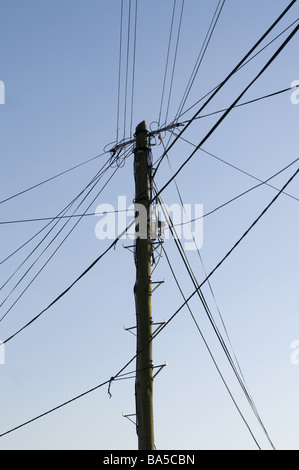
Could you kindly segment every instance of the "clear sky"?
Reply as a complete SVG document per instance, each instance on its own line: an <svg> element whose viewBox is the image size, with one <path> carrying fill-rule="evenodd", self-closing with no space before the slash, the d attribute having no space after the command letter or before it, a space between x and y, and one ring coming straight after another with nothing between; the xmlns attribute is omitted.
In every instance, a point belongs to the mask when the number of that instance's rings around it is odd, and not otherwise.
<svg viewBox="0 0 299 470"><path fill-rule="evenodd" d="M0 80L5 84L5 104L0 105L0 153L1 157L0 222L56 216L77 196L110 158L109 153L12 199L3 200L94 157L113 146L117 139L129 138L140 121L145 120L151 129L174 120L215 11L219 0L185 0L174 68L182 0L176 2L163 105L161 101L174 0L138 0L136 40L134 44L135 0L131 2L128 67L126 76L129 0L124 0L120 84L119 79L121 0L2 0L0 7ZM203 289L206 301L231 354L235 354L262 422L277 449L298 449L298 411L299 364L291 360L293 342L299 339L298 258L298 176L247 236L210 279L215 299L206 283ZM110 379L136 354L135 337L123 329L135 325L134 283L135 267L132 252L123 248L123 239L96 266L47 312L5 345L5 364L0 364L0 435ZM271 447L231 368L197 295L189 305L246 424L233 402L186 307L162 330L153 343L154 364L168 364L154 380L154 409L156 449L258 449L253 436L263 450ZM199 150L177 176L176 181L185 204L202 204L206 214L250 188L270 177L298 158L298 128L299 106L292 102L291 90L233 110L202 147L214 157ZM52 224L12 256L8 257L50 222L42 221L0 225L1 240L0 253L0 339L4 341L51 303L108 247L112 240L99 240L94 233L99 217L89 216L81 220L64 243L60 244L78 219L62 219L43 241ZM137 449L135 426L121 415L135 413L134 379L112 382L109 397L107 385L1 438L0 449ZM287 6L287 0L226 0L184 108L184 112L222 81ZM213 269L278 192L264 184L203 219L203 244L200 251L205 271L196 250L185 252L199 283ZM243 97L241 103L288 88L298 77L298 33ZM126 196L128 206L134 199L133 155L128 152L127 158L97 198L97 194L116 169L110 168L75 213L93 213L99 204L111 204L117 209L118 196ZM228 107L264 66L294 28L295 24L234 76L205 109L204 114ZM168 320L183 302L164 254L153 274L153 281L166 280L153 295L152 304L154 322ZM186 297L195 289L171 237L163 244ZM194 121L182 136L197 146L219 118L220 114ZM177 170L195 148L180 139L168 154L173 170ZM299 18L299 6L297 2L258 49L259 50ZM172 175L165 157L154 180L160 189ZM269 182L280 189L298 167L298 161ZM180 202L173 182L161 195L168 205ZM200 107L199 103L179 118L179 123L191 118ZM154 162L162 155L164 149L158 144L152 147ZM83 199L84 193L66 214L71 214ZM220 320L218 308L225 323L230 343ZM165 146L171 136L163 133ZM135 370L133 362L126 371ZM133 75L135 43L135 71Z"/></svg>

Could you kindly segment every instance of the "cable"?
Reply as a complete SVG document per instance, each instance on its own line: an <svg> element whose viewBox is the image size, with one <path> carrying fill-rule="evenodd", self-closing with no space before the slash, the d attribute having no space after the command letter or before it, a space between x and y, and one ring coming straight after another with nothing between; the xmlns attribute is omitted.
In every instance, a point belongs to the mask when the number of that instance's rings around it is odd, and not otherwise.
<svg viewBox="0 0 299 470"><path fill-rule="evenodd" d="M226 326L215 296L210 280L208 280L208 285L216 307L218 314L225 332L227 338L231 347L235 361L244 382L245 380L235 352ZM207 276L207 272L205 268L204 262L191 229L190 230L194 244L204 272L204 275ZM176 180L174 181L179 198L182 207L184 211L186 216L187 216L181 193L178 187ZM167 153L166 155L171 173L173 172L168 155ZM176 225L172 223L172 227L175 229ZM184 251L182 245L180 244L182 251ZM194 277L198 286L198 282L194 275ZM185 257L187 261L187 256L185 253ZM164 148L164 144L162 140L162 144ZM189 263L190 269L191 267Z"/></svg>
<svg viewBox="0 0 299 470"><path fill-rule="evenodd" d="M61 216L63 217L58 217L51 219L51 222L55 220L57 221L38 244L31 252L21 264L15 271L11 277L0 287L0 290L4 289L3 288L8 282L18 271L23 265L31 256L38 248L42 243L50 234L58 224L59 222L62 218L66 218L69 220L71 216ZM90 185L94 182L95 178L94 177L91 181L81 193L74 199L68 205L61 213L66 213L80 196L87 190ZM46 225L46 227L50 225L51 223L50 223ZM54 240L57 235L56 235L52 241ZM95 180L98 181L98 179Z"/></svg>
<svg viewBox="0 0 299 470"><path fill-rule="evenodd" d="M299 30L299 26L297 26L283 43L274 54L262 69L237 98L227 110L210 130L191 154L183 163L179 168L174 175L162 188L160 192L164 191L166 188L180 172L184 167L191 159L198 150L208 139L214 132L218 128L221 123L227 116L248 90L258 79L267 69L278 56L294 36ZM167 150L168 152L173 145L180 136L180 133L174 141ZM197 116L195 115L192 119L187 125L184 129L185 130ZM157 171L157 167L155 171Z"/></svg>
<svg viewBox="0 0 299 470"><path fill-rule="evenodd" d="M265 95L258 98L253 99L236 105L234 109L250 104L266 99L272 97L276 96L281 94L296 89L294 88L299 88L299 85L294 86L296 87L291 87L274 92L270 94ZM197 117L196 120L211 116L227 111L228 108L227 108L216 111L203 115ZM189 120L185 121L179 124L184 124L188 122L188 121Z"/></svg>
<svg viewBox="0 0 299 470"><path fill-rule="evenodd" d="M186 130L201 112L209 103L214 97L223 87L240 67L251 55L254 51L267 36L282 19L294 4L295 4L297 0L292 0L288 6L275 21L270 27L261 37L250 50L243 58L235 67L220 85L219 84L212 94L196 113L180 133L169 146L167 149L167 153L172 148L179 138ZM296 28L293 32L284 43L284 46L298 30ZM159 166L163 160L163 158L161 158L158 165L154 171L153 178L154 178ZM234 107L242 97L242 95L233 104ZM223 120L229 112L228 110L224 116L223 114ZM221 121L217 122L217 126L219 125ZM247 90L247 88L244 92L244 95ZM251 83L248 88L253 84Z"/></svg>
<svg viewBox="0 0 299 470"><path fill-rule="evenodd" d="M126 130L126 126L127 106L127 102L128 82L128 77L129 61L130 41L130 37L131 17L131 1L133 0L129 0L129 5L128 22L128 26L127 45L127 55L126 70L125 89L125 96L124 115L124 132L123 139L125 139Z"/></svg>
<svg viewBox="0 0 299 470"><path fill-rule="evenodd" d="M185 161L176 172L168 181L159 191L150 202L150 205L155 199L156 201L158 197L173 180L182 169L190 160L196 152L210 136L216 129L225 118L231 110L238 102L250 87L269 66L284 48L296 33L298 32L299 26L297 26L288 37L271 58L258 74L245 89L241 94L234 102L208 133L205 137L197 147ZM109 251L117 244L118 238L111 243L111 244L77 279L61 294L50 304L32 320L24 326L13 335L5 341L6 342L10 340L25 328L38 318L54 304L72 288L96 263ZM126 233L126 230L134 223L134 219L131 224L127 227L123 233ZM279 192L274 201L278 196L282 192ZM290 3L294 5L294 0ZM189 125L189 122L185 128Z"/></svg>
<svg viewBox="0 0 299 470"><path fill-rule="evenodd" d="M242 97L249 88L267 68L284 48L287 44L297 32L299 28L299 26L297 26L288 37L251 83L246 88L230 107L229 109L214 126L195 150L181 166L174 175L162 188L150 202L151 203L158 198L158 197L173 180L181 170L188 162L197 150L215 130L230 111ZM95 264L97 264L102 257L115 246L120 236L111 243L111 244L83 273L66 289L43 310L28 323L7 339L5 342L7 342L17 335L35 321L62 297L84 276L92 269ZM289 6L284 12L283 15L294 4L296 0L293 0ZM134 219L123 232L125 234L128 228L134 224ZM257 44L251 51L262 41L260 39ZM280 193L280 191L273 201L274 202ZM219 265L226 259L225 257ZM273 28L273 24L272 26L268 32ZM277 24L278 20L276 20L275 24ZM281 19L282 15L278 18ZM264 39L266 33L263 36ZM189 125L189 122L185 128ZM236 246L240 243L238 242ZM233 251L234 247L231 251Z"/></svg>
<svg viewBox="0 0 299 470"><path fill-rule="evenodd" d="M133 123L134 102L134 98L135 78L135 72L136 56L136 52L137 32L137 16L138 0L136 0L135 5L135 16L134 37L134 42L133 59L133 63L132 84L131 105L131 114L130 133L131 137L133 134L133 129L132 131Z"/></svg>
<svg viewBox="0 0 299 470"><path fill-rule="evenodd" d="M282 169L270 177L265 181L260 183L259 184L252 187L224 203L218 206L214 209L206 213L202 216L198 218L195 218L189 221L183 222L179 224L175 224L175 226L181 226L188 223L188 224L204 218L209 216L238 199L243 196L247 194L255 189L264 185L267 185L267 182L279 175L289 168L297 162L299 161L299 158L298 158L292 162ZM289 194L284 192L281 194L287 195ZM298 201L299 201L296 197L292 197ZM275 189L279 192L281 191L273 187Z"/></svg>
<svg viewBox="0 0 299 470"><path fill-rule="evenodd" d="M169 110L170 103L172 92L174 77L175 70L177 57L179 41L180 39L181 28L183 15L184 5L185 0L182 0L182 4L181 9L180 18L178 31L176 45L174 60L172 72L170 88L168 100L167 109L165 119L165 124L167 121Z"/></svg>
<svg viewBox="0 0 299 470"><path fill-rule="evenodd" d="M67 218L69 219L74 218L82 217L99 216L103 216L107 214L116 213L127 212L131 211L128 209L125 209L121 210L117 210L101 212L97 212L82 214L77 214L60 216L48 217L35 218L27 219L12 220L6 221L0 221L0 225L16 224L21 223L37 222L50 220L51 221L59 219L59 220Z"/></svg>
<svg viewBox="0 0 299 470"><path fill-rule="evenodd" d="M58 246L52 254L43 265L37 273L13 303L10 307L0 319L1 322L12 309L24 294L30 286L43 270L49 262L57 252L62 245L67 239L79 223L82 218L80 218L71 229ZM1 308L6 301L15 290L20 283L34 266L37 262L66 226L69 223L70 219L65 222L63 226L46 247L34 262L30 266L25 273L0 305ZM105 184L97 194L90 204L86 210L88 210L95 201L99 195L110 181L115 174L119 168L117 167L109 178ZM94 188L98 182L97 180L94 185L87 194L76 209L81 205L90 193Z"/></svg>
<svg viewBox="0 0 299 470"><path fill-rule="evenodd" d="M210 156L242 173L277 191L280 189L268 183L273 178L280 173L298 161L298 158L297 158L277 173L270 177L266 180L263 180L255 176L236 166L230 163L216 155L209 152L202 148L199 149L199 150ZM286 192L283 192L283 194L299 202L299 198L296 197ZM184 138L182 137L180 138L194 147L196 147L196 145ZM260 186L261 185L256 185L248 190L248 192ZM236 199L247 193L247 191L237 196ZM233 199L224 204L225 205L231 202ZM218 210L218 208L215 209Z"/></svg>
<svg viewBox="0 0 299 470"><path fill-rule="evenodd" d="M0 433L0 438L34 421L66 405L76 400L109 383L123 372L136 358L138 354L135 354L120 370L116 375L87 391L40 415L20 425L1 434ZM251 225L249 228L215 267L199 286L200 289L230 255L269 209L273 204L285 188L286 188L299 172L299 168L283 187L280 192L268 205ZM196 289L174 313L166 323L154 334L150 340L153 341L156 336L161 333L164 329L175 317L190 300L194 296L198 289ZM102 253L98 259L86 270L81 275L77 280L56 299L49 305L52 305L67 292L71 289L71 287L91 269L104 255L107 252L114 246L117 240L115 240L106 251ZM20 332L39 317L46 309L19 331ZM5 341L3 344L6 343L18 334L17 332ZM47 309L51 307L48 305Z"/></svg>
<svg viewBox="0 0 299 470"><path fill-rule="evenodd" d="M285 184L280 191L271 201L245 232L244 233L233 246L213 269L199 286L199 287L192 292L187 299L174 313L167 322L167 323L160 328L159 333L164 329L167 324L175 318L175 317L182 309L194 296L197 292L220 267L224 262L232 253L249 233L259 221L266 213L278 198L282 194L284 190L293 180L297 175L299 173L299 169L297 169L290 179Z"/></svg>
<svg viewBox="0 0 299 470"><path fill-rule="evenodd" d="M76 165L68 169L49 178L45 180L15 194L0 201L0 204L2 204L25 193L42 185L59 177L90 162L110 152L105 151L103 153L91 158L86 161Z"/></svg>
<svg viewBox="0 0 299 470"><path fill-rule="evenodd" d="M79 276L45 308L31 320L4 341L1 343L4 344L10 341L15 337L22 331L28 327L44 314L47 311L53 306L73 288L92 268L108 253L111 249L115 247L118 241L128 230L135 222L133 219L132 221L121 234L119 234L117 238L109 245L107 249L102 252Z"/></svg>
<svg viewBox="0 0 299 470"><path fill-rule="evenodd" d="M108 170L113 166L114 159L109 159L102 167L91 181L77 197L69 204L64 212L69 209L78 198L93 184L91 188L76 208L73 213L76 212L81 205ZM1 322L23 295L25 292L45 267L81 220L82 216L76 223L60 244L27 286L7 311L0 319ZM0 306L1 308L10 296L33 267L70 221L70 216L63 226L47 245L42 252L32 264L2 302ZM31 252L2 286L0 290L8 283L19 270L38 248L49 235L59 222L61 220L57 220L50 230L39 243ZM88 207L85 212L88 210L98 196L103 190L118 169L118 165L114 172ZM108 168L104 168L109 163Z"/></svg>
<svg viewBox="0 0 299 470"><path fill-rule="evenodd" d="M40 234L48 227L50 226L53 221L53 220L58 219L60 218L61 214L66 214L66 213L72 206L76 201L88 188L93 182L101 170L103 170L105 167L109 162L108 160L102 167L96 175L80 193L54 218L40 230L31 237L18 248L15 250L13 252L0 262L0 266L22 249ZM44 237L46 238L51 231ZM67 218L71 216L65 216Z"/></svg>
<svg viewBox="0 0 299 470"><path fill-rule="evenodd" d="M33 236L12 253L0 262L0 265L4 263L24 247L41 233L49 226L50 226L53 221L54 220L62 218L70 218L70 215L67 216L65 215L72 206L96 180L97 178L102 176L113 164L114 159L110 159L104 163L100 169L92 179L85 187L63 210L59 212L57 216L54 218ZM43 242L55 227L57 224L54 225L54 226L40 242L37 247ZM104 168L109 165L106 169Z"/></svg>
<svg viewBox="0 0 299 470"><path fill-rule="evenodd" d="M98 389L104 386L105 385L109 384L110 380L110 379L92 388L61 404L37 416L5 432L1 434L0 433L0 438L5 436L41 418L65 406Z"/></svg>
<svg viewBox="0 0 299 470"><path fill-rule="evenodd" d="M110 394L110 386L113 381L123 380L127 378L134 378L132 377L124 377L135 372L129 372L122 374L123 370L127 368L130 363L134 361L137 355L132 359L123 367L122 367L120 371L109 379L82 393L64 402L57 406L52 408L45 412L40 414L33 418L1 434L0 433L0 438L1 438L39 419L81 398L106 385L109 385L108 394ZM162 366L156 366L152 367L153 369L157 367L165 367L161 365ZM143 369L138 369L141 370Z"/></svg>
<svg viewBox="0 0 299 470"><path fill-rule="evenodd" d="M220 377L223 382L225 387L227 390L232 401L250 433L256 444L259 450L262 450L250 427L244 416L241 411L226 381L225 380L223 375L209 346L200 328L198 323L184 294L181 287L179 282L174 272L174 271L164 247L162 245L162 249L165 256L170 269L178 288L185 302L191 316L191 317L195 324L197 329L212 360Z"/></svg>
<svg viewBox="0 0 299 470"><path fill-rule="evenodd" d="M299 170L297 170L290 180L286 183L280 192L275 197L254 222L233 247L218 264L210 273L203 282L200 286L200 288L222 264L232 252L241 242L249 232L256 224L260 219L267 211L281 193L299 172ZM5 343L12 339L17 334L36 320L43 313L47 310L71 289L76 282L80 279L116 244L118 239L116 239L107 249L107 250L100 255L70 286L45 309L38 315L26 325L22 328L16 333L6 340ZM56 409L81 397L105 384L109 383L111 380L107 381L84 393L55 408ZM187 299L176 311L168 321L167 326L169 323L194 295L198 289L196 289ZM130 363L135 359L135 357L129 361L119 373L121 373L127 366ZM164 329L165 325L153 336L152 340ZM38 418L34 418L26 423L27 424ZM0 437L6 435L9 431L8 432L1 434ZM44 416L50 412L47 412L39 416ZM13 429L17 429L23 425L21 425ZM294 0L291 5L295 3Z"/></svg>
<svg viewBox="0 0 299 470"><path fill-rule="evenodd" d="M299 18L293 22L279 34L262 48L255 54L241 65L236 72L237 73L238 72L249 63L253 60L267 48L273 43L287 31L295 24L299 21ZM218 88L220 84L218 84L211 90L199 100L178 116L177 119L181 118L182 116L188 112L197 105L204 99L208 96Z"/></svg>
<svg viewBox="0 0 299 470"><path fill-rule="evenodd" d="M105 163L97 173L95 176L81 192L54 218L47 224L40 230L31 237L18 248L0 262L0 265L4 263L22 249L33 240L49 226L50 226L53 220L59 219L62 214L66 214L67 212L72 206L79 198L88 188L95 180L97 178L101 171L107 171L103 169L108 165L109 165L107 169L114 166L114 164L118 159L118 155L113 154L108 161L105 162ZM71 216L69 215L64 218L70 218L76 215ZM51 231L44 237L46 238Z"/></svg>
<svg viewBox="0 0 299 470"><path fill-rule="evenodd" d="M273 449L275 449L267 431L261 419L255 404L248 390L243 378L243 374L239 373L223 338L218 328L211 312L201 289L184 250L177 234L175 230L167 209L163 210L165 216L174 241L186 268L189 276L194 286L197 290L196 292L203 306L208 318L224 352L240 386L249 404L269 442ZM162 207L164 207L164 203L161 197L158 197ZM165 213L166 211L168 214L168 221ZM237 363L239 367L238 360Z"/></svg>
<svg viewBox="0 0 299 470"><path fill-rule="evenodd" d="M203 60L212 37L218 21L225 3L225 0L221 0L219 0L212 19L207 33L201 48L190 78L185 91L174 120L174 122L177 120L184 107L193 85L198 72ZM220 8L217 16L218 10L220 6ZM220 5L222 1L221 8Z"/></svg>
<svg viewBox="0 0 299 470"><path fill-rule="evenodd" d="M174 0L172 16L171 23L169 38L168 45L167 55L165 68L163 84L162 90L162 94L160 108L158 122L158 127L160 127L160 123L161 119L162 109L164 98L165 89L168 66L170 51L171 42L173 29L174 20L176 5L176 0Z"/></svg>
<svg viewBox="0 0 299 470"><path fill-rule="evenodd" d="M118 94L117 115L116 136L116 141L118 144L119 133L119 129L120 109L120 99L121 79L121 74L122 54L122 39L123 19L123 0L121 0L120 27L120 35L119 56L119 65L118 86Z"/></svg>

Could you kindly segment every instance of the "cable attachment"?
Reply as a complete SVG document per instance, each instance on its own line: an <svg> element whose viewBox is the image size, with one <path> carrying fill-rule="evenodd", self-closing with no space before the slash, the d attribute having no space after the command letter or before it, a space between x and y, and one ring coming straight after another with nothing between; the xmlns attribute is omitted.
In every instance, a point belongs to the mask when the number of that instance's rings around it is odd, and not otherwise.
<svg viewBox="0 0 299 470"><path fill-rule="evenodd" d="M110 400L112 397L112 395L110 391L111 385L112 383L115 379L116 378L112 376L109 381L108 389L108 393Z"/></svg>

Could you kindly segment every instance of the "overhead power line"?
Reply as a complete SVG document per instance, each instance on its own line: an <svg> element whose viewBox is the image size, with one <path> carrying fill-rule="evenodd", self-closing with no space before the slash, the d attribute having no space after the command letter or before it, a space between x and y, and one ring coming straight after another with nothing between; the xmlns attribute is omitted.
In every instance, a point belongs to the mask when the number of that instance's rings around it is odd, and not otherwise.
<svg viewBox="0 0 299 470"><path fill-rule="evenodd" d="M242 64L236 71L236 73L238 72L249 63L253 60L271 45L299 21L299 18L298 18L294 21L286 28L280 33L277 35L269 42L251 57ZM196 106L203 100L209 96L212 93L219 87L221 83L220 83L202 97L191 106L183 112L178 116L177 115L176 120L180 119L180 118Z"/></svg>
<svg viewBox="0 0 299 470"><path fill-rule="evenodd" d="M167 213L166 218L167 222L175 244L186 268L189 276L195 288L197 288L197 294L200 300L217 338L232 369L250 406L258 421L270 444L274 450L274 446L264 425L254 402L248 390L243 377L243 374L238 371L234 361L228 349L224 339L215 321L202 291L199 287L199 284L189 262L189 261L177 234L169 213ZM165 216L165 211L168 212L161 197L158 198L164 214ZM239 367L238 360L237 362L238 366Z"/></svg>
<svg viewBox="0 0 299 470"><path fill-rule="evenodd" d="M119 133L119 129L120 109L120 101L121 81L121 74L122 54L122 39L123 19L123 0L121 0L121 10L120 17L121 15L120 24L120 35L119 56L119 64L118 85L118 94L117 113L116 134L116 142L118 142L119 138L118 139Z"/></svg>
<svg viewBox="0 0 299 470"><path fill-rule="evenodd" d="M150 204L159 198L158 197L168 186L182 169L190 160L196 152L216 129L242 97L250 87L262 74L269 66L284 48L296 33L298 32L299 26L297 26L288 37L258 74L245 89L213 127L197 147L176 172L151 200ZM8 338L5 342L9 341L35 321L50 308L68 292L72 289L72 287L94 267L102 258L108 252L115 246L119 238L134 224L134 219L126 228L110 245L81 275L66 289L43 310L29 322ZM259 44L259 40L255 47ZM293 5L294 1L289 6ZM277 19L274 24L277 24ZM255 49L252 47L251 51ZM261 37L265 37L265 33L264 35ZM245 60L243 59L241 63ZM172 146L174 142L170 145ZM247 58L248 54L245 57Z"/></svg>
<svg viewBox="0 0 299 470"><path fill-rule="evenodd" d="M174 225L177 226L181 226L183 225L192 223L196 221L207 217L211 215L219 210L235 201L245 195L261 186L266 185L267 185L268 180L269 181L283 172L291 166L297 162L298 162L299 158L296 159L296 160L275 174L270 177L265 181L260 183L259 184L252 187L238 195L213 209L207 212L200 217L184 222L177 224ZM295 199L299 201L299 199L295 198ZM283 194L287 194L285 193L283 192Z"/></svg>
<svg viewBox="0 0 299 470"><path fill-rule="evenodd" d="M136 56L137 35L137 30L138 10L138 0L135 0L135 11L134 32L134 39L133 58L133 62L132 81L131 102L131 116L130 131L130 135L134 134L132 130L133 126L134 104L135 81L135 76Z"/></svg>
<svg viewBox="0 0 299 470"><path fill-rule="evenodd" d="M163 82L162 93L158 122L158 126L160 127L161 121L161 117L163 104L165 91L167 74L168 68L169 59L170 51L172 36L174 21L176 5L176 0L174 0L173 7L171 22L168 45L167 56L165 64L165 69Z"/></svg>
<svg viewBox="0 0 299 470"><path fill-rule="evenodd" d="M191 90L199 70L214 32L222 11L226 0L219 0L209 27L203 43L198 56L190 78L183 96L177 112L174 121L177 121L178 117L182 112Z"/></svg>
<svg viewBox="0 0 299 470"><path fill-rule="evenodd" d="M185 0L182 0L182 4L181 8L179 24L178 29L176 45L172 72L170 86L168 100L166 114L165 119L165 123L167 122L170 104L173 86L175 72L177 57L178 53L178 49L180 37L182 21L183 17L184 7Z"/></svg>
<svg viewBox="0 0 299 470"><path fill-rule="evenodd" d="M259 182L265 184L273 189L279 191L279 188L269 184L268 182L257 177L235 165L212 153L201 147L199 150L207 155L208 155L228 166ZM197 145L195 144L183 137L179 137L183 140L191 145L191 146L196 147ZM284 192L283 194L286 195L295 200L299 200L298 198L288 193ZM292 162L294 163L298 160L297 159ZM273 178L269 178L269 180L271 179Z"/></svg>
<svg viewBox="0 0 299 470"><path fill-rule="evenodd" d="M127 58L126 65L125 86L125 94L124 115L124 128L123 139L125 139L126 132L126 128L127 108L127 104L128 84L129 62L130 44L130 40L131 20L131 6L132 0L129 0L128 24L127 31Z"/></svg>
<svg viewBox="0 0 299 470"><path fill-rule="evenodd" d="M86 186L64 209L59 212L55 218L51 218L49 223L48 223L41 229L32 236L25 242L2 260L0 262L0 266L17 253L32 241L39 235L49 227L55 219L59 219L59 217L64 217L68 218L71 216L67 215L66 216L67 212L84 193L94 182L97 178L101 176L102 172L104 172L113 165L113 160L108 160L100 169L92 179ZM50 230L48 234L52 231ZM46 234L45 238L48 236Z"/></svg>
<svg viewBox="0 0 299 470"><path fill-rule="evenodd" d="M241 107L272 97L280 95L280 94L288 92L294 90L295 88L299 88L299 85L296 85L296 86L283 89L257 98L241 103L234 106L234 109ZM217 114L222 113L228 110L228 108L224 108L224 109L219 110L206 114L197 117L196 120L212 116ZM181 124L185 124L189 122L187 119L186 121L183 121L179 123Z"/></svg>
<svg viewBox="0 0 299 470"><path fill-rule="evenodd" d="M241 99L248 90L260 77L267 69L278 56L294 36L299 30L299 26L296 26L292 32L274 54L266 64L256 76L242 92L232 104L225 112L216 123L210 130L187 159L183 163L175 173L163 187L160 191L160 193L165 190L174 179L181 171L199 149L209 138L219 126ZM195 120L197 116L196 114L179 135L175 139L167 150L167 153L169 150L181 135L186 128L188 126ZM167 154L164 151L163 155Z"/></svg>
<svg viewBox="0 0 299 470"><path fill-rule="evenodd" d="M218 373L236 408L241 417L250 433L260 451L261 448L252 430L236 401L231 390L230 389L223 375L210 347L209 346L207 341L203 333L187 300L184 294L182 289L169 258L165 249L162 244L162 250L165 256L167 262L176 284L185 302L190 314L192 319L195 324L198 331L211 358Z"/></svg>
<svg viewBox="0 0 299 470"><path fill-rule="evenodd" d="M34 281L40 274L44 269L53 257L65 242L71 234L81 221L82 217L75 221L76 222L63 239L58 246L34 276L33 278L22 291L17 298L9 308L5 312L0 319L1 322L12 309L21 298ZM1 301L0 308L5 303L21 282L28 274L42 256L48 249L67 225L71 221L68 219L53 238L42 252L26 271L25 273L10 292L2 302ZM119 168L117 167L115 168L112 174L96 195L88 206L86 210L87 211L95 201L107 185L111 180ZM98 181L96 181L77 208L80 207L87 197L97 185ZM18 270L13 273L15 274Z"/></svg>
<svg viewBox="0 0 299 470"><path fill-rule="evenodd" d="M290 163L274 174L265 180L263 180L232 164L210 152L207 151L201 148L199 150L232 168L261 183L252 187L233 198L228 201L210 212L214 212L220 208L239 198L244 195L253 190L263 185L265 185L277 191L280 189L270 184L269 185L269 181L273 179L298 161L299 157L298 157ZM299 202L299 198L298 198L291 194L283 191L283 194ZM196 144L194 144L185 138L181 137L184 141L188 143L194 147L196 147Z"/></svg>
<svg viewBox="0 0 299 470"><path fill-rule="evenodd" d="M166 151L168 152L175 144L178 140L180 136L184 133L191 124L209 103L237 71L246 61L252 54L255 50L263 41L283 18L294 4L295 4L297 0L293 0L288 6L274 22L270 27L260 38L250 50L234 68L225 79L224 81L220 83L207 100L194 115L192 119L188 122L184 128L180 133L168 147ZM253 83L253 81L239 98L233 103L232 107L234 107ZM154 172L153 177L154 177L163 159L165 152L164 152ZM285 45L297 31L297 27L287 39L282 46L284 47ZM211 130L211 134L215 129L220 124L221 120L219 120L216 126ZM230 111L229 109L222 117L223 120ZM270 65L268 61L266 68ZM281 51L281 47L278 52L277 54ZM207 135L206 139L209 137Z"/></svg>
<svg viewBox="0 0 299 470"><path fill-rule="evenodd" d="M237 247L265 214L267 212L283 191L299 173L299 168L282 188L279 193L275 197L249 227L229 251L202 282L174 313L170 318L152 337L149 341L153 341L177 315L187 304L196 293L220 267L223 263ZM46 412L39 415L1 434L0 437L2 437L27 425L38 419L51 413L71 403L103 386L111 383L116 378L137 358L137 352L120 370L119 372L104 382L59 405ZM80 278L93 267L95 263L93 263L80 277ZM17 332L5 341L4 343L8 342L11 339L16 336ZM114 241L112 245L106 250L107 253L114 245L116 241ZM38 318L38 315L29 323L23 329ZM60 298L70 289L68 289L58 298ZM99 259L104 255L105 251L99 258ZM40 316L44 312L41 312ZM140 350L138 354L140 354Z"/></svg>
<svg viewBox="0 0 299 470"><path fill-rule="evenodd" d="M221 260L201 283L189 296L186 300L174 313L167 322L160 328L159 332L165 328L168 323L174 319L177 314L181 311L186 304L188 302L192 299L199 289L201 289L208 280L220 267L233 252L240 244L254 227L266 213L291 182L292 182L299 172L298 168L295 173L291 177L284 185L279 192L271 201L245 232L243 234L233 246L226 254Z"/></svg>
<svg viewBox="0 0 299 470"><path fill-rule="evenodd" d="M219 316L227 338L231 347L236 363L240 373L245 383L244 377L235 352L226 326L218 304L216 300L216 297L210 281L209 279L207 282ZM207 276L207 271L204 264L203 259L191 228L191 221L189 222L190 230L195 247L204 272L204 275ZM174 180L176 188L179 198L180 202L186 216L187 216L184 206L183 199L176 180ZM171 173L173 174L173 172L170 161L169 157L166 155ZM171 223L174 230L175 231L176 224ZM164 144L162 140L162 144L164 148Z"/></svg>
<svg viewBox="0 0 299 470"><path fill-rule="evenodd" d="M70 168L51 177L46 179L19 192L0 201L0 205L8 201L34 189L51 181L78 168L89 163L94 160L99 158L108 153L110 152L106 151L89 159Z"/></svg>
<svg viewBox="0 0 299 470"><path fill-rule="evenodd" d="M49 221L76 218L96 216L105 216L103 215L114 213L114 214L124 212L135 211L132 209L133 210L126 209L122 209L124 210L117 210L101 212L96 212L80 214L76 214L60 216L48 217L33 218L27 219L12 220L6 221L0 221L0 225L16 224L21 223L28 223L32 222Z"/></svg>

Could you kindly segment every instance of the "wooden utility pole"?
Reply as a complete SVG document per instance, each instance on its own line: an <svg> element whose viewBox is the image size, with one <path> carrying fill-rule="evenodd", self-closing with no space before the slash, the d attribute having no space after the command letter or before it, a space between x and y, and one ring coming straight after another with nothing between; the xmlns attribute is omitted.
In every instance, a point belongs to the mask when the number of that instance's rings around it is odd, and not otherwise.
<svg viewBox="0 0 299 470"><path fill-rule="evenodd" d="M150 203L151 165L149 159L148 134L146 124L144 121L137 126L136 131L134 168L135 184L135 205L137 202L144 213L146 210L146 223L141 227L136 226L136 242L135 251L136 273L136 282L134 288L137 323L137 344L136 377L135 387L138 445L138 450L154 450L153 399L153 372L152 349L151 279L151 249L150 226ZM146 233L140 233L138 237L138 229Z"/></svg>

